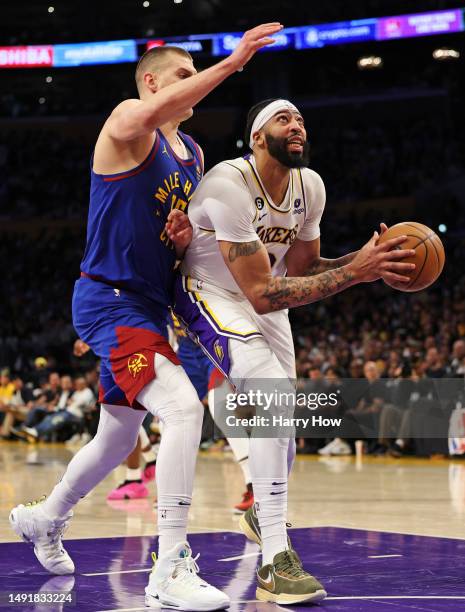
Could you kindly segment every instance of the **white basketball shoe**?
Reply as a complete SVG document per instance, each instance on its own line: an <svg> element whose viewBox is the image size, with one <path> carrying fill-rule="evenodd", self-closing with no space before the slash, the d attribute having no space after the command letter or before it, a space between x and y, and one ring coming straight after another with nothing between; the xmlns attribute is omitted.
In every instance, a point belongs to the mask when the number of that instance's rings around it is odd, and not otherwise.
<svg viewBox="0 0 465 612"><path fill-rule="evenodd" d="M61 575L72 574L75 570L74 563L63 547L61 539L73 514L72 510L64 519L51 519L45 514L42 503L45 497L37 501L16 506L10 513L9 520L11 526L15 533L25 541L34 545L34 552L38 560L44 568L53 574Z"/></svg>
<svg viewBox="0 0 465 612"><path fill-rule="evenodd" d="M159 559L152 553L154 564L145 593L145 602L148 607L169 608L187 611L209 611L226 609L231 603L228 596L216 588L210 585L198 576L199 569L196 561L198 554L194 559L188 542L183 542L175 546L163 557Z"/></svg>

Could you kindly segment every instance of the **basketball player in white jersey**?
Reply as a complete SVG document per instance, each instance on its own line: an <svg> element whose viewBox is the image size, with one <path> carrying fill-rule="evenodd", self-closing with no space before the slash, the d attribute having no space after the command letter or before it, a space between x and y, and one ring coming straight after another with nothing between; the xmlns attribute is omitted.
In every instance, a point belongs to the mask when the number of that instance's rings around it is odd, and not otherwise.
<svg viewBox="0 0 465 612"><path fill-rule="evenodd" d="M325 187L319 175L308 168L308 147L304 121L298 109L287 100L267 100L253 107L249 113L246 138L253 152L250 156L220 163L205 176L190 204L189 216L193 229L193 238L184 260L176 290L176 314L192 336L197 339L214 362L241 391L257 390L257 379L273 379L274 388L286 393L293 392L292 380L296 376L293 342L287 309L311 303L339 292L358 283L374 281L381 278L392 281L408 281L408 277L401 275L415 267L399 260L414 253L399 247L407 237L401 237L377 246L378 233L359 251L334 260L321 259L319 226L325 203ZM304 569L287 536L286 525L288 472L295 456L295 438L278 436L273 438L251 437L249 456L256 504L241 518L241 526L248 536L262 545L263 563L258 572L257 599L283 604L320 600L327 596L323 586ZM281 414L292 415L293 407L280 405L273 407Z"/></svg>

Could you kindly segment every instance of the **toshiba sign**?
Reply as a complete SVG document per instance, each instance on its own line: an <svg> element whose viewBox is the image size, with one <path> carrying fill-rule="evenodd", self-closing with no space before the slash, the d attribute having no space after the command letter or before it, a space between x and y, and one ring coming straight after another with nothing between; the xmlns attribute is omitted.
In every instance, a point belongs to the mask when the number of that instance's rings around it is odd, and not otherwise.
<svg viewBox="0 0 465 612"><path fill-rule="evenodd" d="M53 46L22 46L0 47L0 68L12 68L41 67L52 66L53 62Z"/></svg>

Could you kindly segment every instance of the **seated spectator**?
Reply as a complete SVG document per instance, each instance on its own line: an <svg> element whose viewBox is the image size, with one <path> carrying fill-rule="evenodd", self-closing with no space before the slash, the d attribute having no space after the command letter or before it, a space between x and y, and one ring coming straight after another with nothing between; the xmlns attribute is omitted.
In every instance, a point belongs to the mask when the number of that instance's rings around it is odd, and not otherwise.
<svg viewBox="0 0 465 612"><path fill-rule="evenodd" d="M370 452L385 451L380 449L377 441L379 428L379 418L384 404L390 400L389 391L386 384L381 380L379 367L375 362L370 360L365 362L363 369L365 379L365 383L361 389L356 406L347 412L348 417L354 420L365 432L365 436L375 441L369 444Z"/></svg>
<svg viewBox="0 0 465 612"><path fill-rule="evenodd" d="M438 388L434 381L435 376L429 379L424 375L424 363L418 365L417 370L413 370L411 378L414 384L405 408L402 412L400 421L395 434L396 439L390 450L390 454L395 457L400 457L406 454L428 455L437 452L445 455L446 449L444 443L447 437L447 425L457 398L455 394L458 390L460 395L463 388L461 380L457 382L458 386L447 384L448 393L444 394L446 387L442 386L442 391L438 392ZM452 396L447 397L451 392ZM438 449L442 446L442 450Z"/></svg>
<svg viewBox="0 0 465 612"><path fill-rule="evenodd" d="M36 427L25 427L24 430L27 435L34 439L50 439L54 434L63 429L68 425L76 425L80 426L83 422L85 412L91 409L95 402L95 397L91 390L87 385L85 378L81 377L75 380L75 390L71 397L67 400L66 407L46 416Z"/></svg>
<svg viewBox="0 0 465 612"><path fill-rule="evenodd" d="M350 378L357 379L362 378L363 376L363 360L359 358L355 358L350 362L349 369L349 374Z"/></svg>
<svg viewBox="0 0 465 612"><path fill-rule="evenodd" d="M446 376L446 370L442 359L437 348L435 347L429 347L426 353L426 357L423 366L426 377L431 378L441 378Z"/></svg>
<svg viewBox="0 0 465 612"><path fill-rule="evenodd" d="M323 447L318 449L318 454L322 456L346 456L352 454L352 449L349 441L340 437L335 437ZM328 396L332 393L338 394L340 397L344 397L343 382L341 379L341 374L337 368L330 366L325 371L325 392ZM333 407L327 406L317 412L324 418L341 417L344 413L344 407L340 401L333 409ZM333 434L338 434L337 430Z"/></svg>
<svg viewBox="0 0 465 612"><path fill-rule="evenodd" d="M56 371L49 374L48 379L42 379L39 381L40 387L33 391L34 400L31 407L26 416L24 424L20 429L13 429L13 433L20 437L24 437L24 432L26 428L34 427L44 419L49 413L57 411L59 400L62 394L62 390L60 386L60 376ZM66 401L60 408L66 407ZM70 396L68 392L66 399Z"/></svg>
<svg viewBox="0 0 465 612"><path fill-rule="evenodd" d="M66 409L69 400L72 396L74 392L73 383L71 376L65 375L60 378L60 393L57 397L57 400L54 406L54 410L58 411Z"/></svg>
<svg viewBox="0 0 465 612"><path fill-rule="evenodd" d="M0 435L3 439L10 439L13 432L13 427L16 421L24 421L25 418L33 403L33 397L32 392L29 388L25 386L23 381L18 375L11 380L15 390L7 404L4 404L3 409L5 413L5 416L1 430Z"/></svg>
<svg viewBox="0 0 465 612"><path fill-rule="evenodd" d="M459 339L454 342L452 348L452 358L448 370L448 375L455 377L465 377L465 340Z"/></svg>
<svg viewBox="0 0 465 612"><path fill-rule="evenodd" d="M46 390L46 394L47 400L49 404L54 404L57 400L61 392L60 381L60 376L58 372L51 372L48 377L48 385Z"/></svg>
<svg viewBox="0 0 465 612"><path fill-rule="evenodd" d="M4 368L0 373L0 409L5 405L7 405L11 399L15 391L15 387L10 377L10 372L8 368Z"/></svg>
<svg viewBox="0 0 465 612"><path fill-rule="evenodd" d="M394 374L396 378L394 384L391 388L391 402L385 403L382 408L379 421L379 438L378 440L380 448L394 456L398 456L399 452L399 448L394 441L399 435L399 428L403 420L412 400L418 392L419 386L412 371L412 367L409 363L405 363L398 367Z"/></svg>
<svg viewBox="0 0 465 612"><path fill-rule="evenodd" d="M7 408L10 402L15 390L14 384L11 382L9 369L5 367L0 373L0 424L4 421Z"/></svg>

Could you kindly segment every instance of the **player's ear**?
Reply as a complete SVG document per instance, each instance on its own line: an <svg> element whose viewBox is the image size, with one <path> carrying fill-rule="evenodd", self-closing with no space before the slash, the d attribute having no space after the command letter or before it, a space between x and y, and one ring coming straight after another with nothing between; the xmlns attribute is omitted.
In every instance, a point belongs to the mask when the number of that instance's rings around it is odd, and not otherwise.
<svg viewBox="0 0 465 612"><path fill-rule="evenodd" d="M254 133L253 135L255 144L259 145L260 148L264 148L265 142L266 142L265 137L264 130L260 130L255 132Z"/></svg>
<svg viewBox="0 0 465 612"><path fill-rule="evenodd" d="M158 78L156 74L149 72L148 72L144 74L144 82L147 88L153 93L155 93L159 88Z"/></svg>

